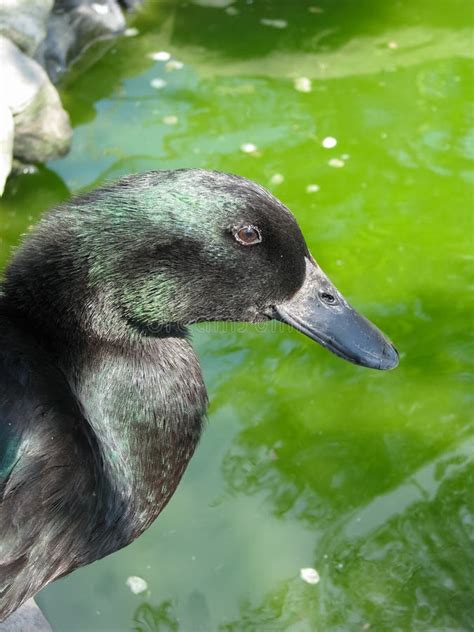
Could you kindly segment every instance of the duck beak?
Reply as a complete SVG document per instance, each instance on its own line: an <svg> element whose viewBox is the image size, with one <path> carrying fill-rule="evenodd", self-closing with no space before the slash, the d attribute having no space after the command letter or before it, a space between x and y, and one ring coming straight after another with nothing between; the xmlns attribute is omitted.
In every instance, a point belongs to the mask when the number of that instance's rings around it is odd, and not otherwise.
<svg viewBox="0 0 474 632"><path fill-rule="evenodd" d="M344 359L359 365L380 370L394 369L398 365L399 357L397 351L388 338L374 325L351 307L312 258L306 258L306 278L299 291L289 300L275 306L273 317L293 327Z"/></svg>

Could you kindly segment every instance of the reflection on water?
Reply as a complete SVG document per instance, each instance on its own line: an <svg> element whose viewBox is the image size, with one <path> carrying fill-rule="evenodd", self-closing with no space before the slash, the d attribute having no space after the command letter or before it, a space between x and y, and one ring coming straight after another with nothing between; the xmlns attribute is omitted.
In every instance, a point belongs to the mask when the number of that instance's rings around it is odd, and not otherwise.
<svg viewBox="0 0 474 632"><path fill-rule="evenodd" d="M473 444L470 440L409 475L408 479L389 493L377 497L370 503L342 521L334 528L333 537L328 537L318 545L317 553L323 552L323 578L319 604L329 625L342 625L341 610L351 614L345 618L346 625L357 627L369 623L377 629L391 628L394 624L402 627L408 623L414 629L444 630L451 629L469 629L473 619L474 609L472 598L472 569L474 564L472 495L473 471L472 464Z"/></svg>
<svg viewBox="0 0 474 632"><path fill-rule="evenodd" d="M269 630L326 630L409 629L437 631L470 629L474 614L472 595L472 569L474 564L472 487L474 471L472 465L474 442L469 439L413 473L402 483L385 494L376 497L368 504L342 514L316 545L313 560L321 576L319 587L304 585L297 576L281 582L256 605L250 598L243 599L236 620L218 626L219 630L227 632ZM143 604L135 611L136 631L186 630L203 631L213 629L207 603L203 594L196 592L188 597L187 621L180 621L169 600L157 606ZM294 502L302 496L286 489Z"/></svg>
<svg viewBox="0 0 474 632"><path fill-rule="evenodd" d="M165 600L158 606L152 606L146 602L141 604L136 610L133 617L134 626L133 628L134 632L148 632L161 631L177 632L179 629L179 624L172 612L172 602L169 600Z"/></svg>
<svg viewBox="0 0 474 632"><path fill-rule="evenodd" d="M224 2L149 2L134 21L140 35L112 44L103 58L92 49L66 81L62 93L75 125L74 147L67 158L10 181L5 198L0 201L0 264L45 208L63 201L72 193L124 173L145 169L199 166L241 173L266 185L294 211L315 257L348 299L392 337L401 352L400 368L383 375L346 364L284 326L198 326L192 331L212 401L204 438L173 500L153 527L131 546L46 588L38 599L57 631L213 631L344 632L353 630L442 632L472 630L474 576L472 468L472 300L467 290L472 276L472 221L473 144L470 3L453 0L448 7L423 0L395 3L267 0ZM147 580L148 593L132 595L125 580L134 574ZM317 568L321 582L310 586L299 578L303 567ZM171 59L151 59L150 52L169 51ZM323 146L326 137L336 138L336 146Z"/></svg>

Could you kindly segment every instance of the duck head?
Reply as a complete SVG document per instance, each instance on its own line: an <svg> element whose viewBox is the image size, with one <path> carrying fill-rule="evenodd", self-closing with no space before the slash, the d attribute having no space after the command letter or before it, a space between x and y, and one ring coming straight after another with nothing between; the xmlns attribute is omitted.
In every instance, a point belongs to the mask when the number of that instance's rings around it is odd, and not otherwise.
<svg viewBox="0 0 474 632"><path fill-rule="evenodd" d="M312 258L295 218L284 205L259 185L238 176L203 170L185 169L174 171L160 171L130 176L73 199L65 206L51 212L19 252L7 272L6 289L22 287L19 276L26 258L31 261L33 252L49 252L49 261L61 268L65 284L51 293L50 301L53 305L57 296L70 292L68 313L75 313L76 327L89 327L102 337L111 336L114 329L153 337L201 321L243 321L252 323L272 319L287 323L346 360L372 368L391 369L398 364L398 355L390 341L373 325L350 306ZM51 280L51 271L42 273L39 266L35 281L41 283L41 274Z"/></svg>

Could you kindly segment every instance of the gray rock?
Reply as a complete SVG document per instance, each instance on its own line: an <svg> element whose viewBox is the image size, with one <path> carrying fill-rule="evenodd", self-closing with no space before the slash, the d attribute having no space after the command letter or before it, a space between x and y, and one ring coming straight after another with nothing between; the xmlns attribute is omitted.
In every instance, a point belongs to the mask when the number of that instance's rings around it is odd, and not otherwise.
<svg viewBox="0 0 474 632"><path fill-rule="evenodd" d="M68 115L63 109L57 91L48 80L42 84L35 98L28 107L14 117L15 131L13 153L15 157L25 162L42 162L65 155L68 151L71 144L72 132Z"/></svg>
<svg viewBox="0 0 474 632"><path fill-rule="evenodd" d="M31 599L26 602L15 612L2 623L0 623L0 632L52 632L52 628L33 599Z"/></svg>
<svg viewBox="0 0 474 632"><path fill-rule="evenodd" d="M7 37L17 45L22 50L31 56L35 54L41 42L45 39L47 31L47 20L55 0L0 0L0 35Z"/></svg>
<svg viewBox="0 0 474 632"><path fill-rule="evenodd" d="M12 168L12 162L29 163L43 162L66 153L70 146L72 132L67 114L62 107L57 91L48 79L48 75L55 83L73 61L90 45L100 39L109 38L124 32L126 25L119 3L127 9L135 9L142 0L0 0L0 125L0 196L3 191L5 181Z"/></svg>
<svg viewBox="0 0 474 632"><path fill-rule="evenodd" d="M53 82L57 82L60 77L71 63L77 59L84 49L97 40L115 36L123 32L126 26L125 18L116 0L56 0L53 10L49 18L47 37L39 49L36 58L46 69Z"/></svg>
<svg viewBox="0 0 474 632"><path fill-rule="evenodd" d="M70 146L72 134L68 115L62 107L58 93L39 64L25 55L9 40L0 36L0 84L2 88L0 99L3 111L7 106L13 116L14 128L14 138L13 153L15 157L26 162L42 162L66 153Z"/></svg>
<svg viewBox="0 0 474 632"><path fill-rule="evenodd" d="M3 193L5 182L12 168L12 159L13 145L14 129L13 116L10 110L6 104L0 101L0 197Z"/></svg>
<svg viewBox="0 0 474 632"><path fill-rule="evenodd" d="M138 9L141 4L142 4L143 0L118 0L120 1L120 5L124 7L126 10L130 11L134 11Z"/></svg>

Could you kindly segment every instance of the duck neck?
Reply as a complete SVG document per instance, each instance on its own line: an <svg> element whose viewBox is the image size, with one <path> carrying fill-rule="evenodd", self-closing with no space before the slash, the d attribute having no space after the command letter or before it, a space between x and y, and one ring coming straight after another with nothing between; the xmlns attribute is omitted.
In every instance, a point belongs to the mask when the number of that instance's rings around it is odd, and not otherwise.
<svg viewBox="0 0 474 632"><path fill-rule="evenodd" d="M182 335L143 339L124 348L108 344L85 344L78 352L63 359L61 363L100 445L105 475L111 480L117 499L123 506L129 522L135 526L136 536L154 520L174 492L199 440L207 399L198 360L187 338Z"/></svg>

